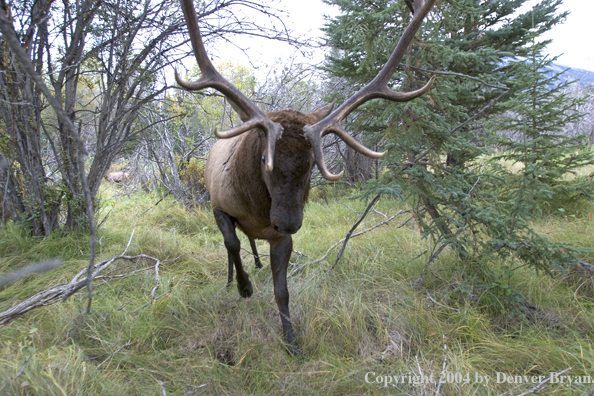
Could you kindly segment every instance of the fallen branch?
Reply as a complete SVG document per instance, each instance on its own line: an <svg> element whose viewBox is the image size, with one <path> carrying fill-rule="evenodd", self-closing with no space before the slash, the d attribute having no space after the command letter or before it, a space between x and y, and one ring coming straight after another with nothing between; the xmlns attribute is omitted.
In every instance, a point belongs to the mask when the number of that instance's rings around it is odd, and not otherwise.
<svg viewBox="0 0 594 396"><path fill-rule="evenodd" d="M83 276L87 273L87 267L76 274L69 283L58 285L37 293L24 301L1 313L0 314L0 325L4 325L19 316L33 309L44 306L51 305L64 300L87 286L87 277ZM91 277L94 280L99 279L112 278L105 275L100 276L98 275L116 261L121 259L130 261L142 259L151 260L156 263L155 267L157 270L160 263L159 259L143 254L132 256L118 255L94 265Z"/></svg>

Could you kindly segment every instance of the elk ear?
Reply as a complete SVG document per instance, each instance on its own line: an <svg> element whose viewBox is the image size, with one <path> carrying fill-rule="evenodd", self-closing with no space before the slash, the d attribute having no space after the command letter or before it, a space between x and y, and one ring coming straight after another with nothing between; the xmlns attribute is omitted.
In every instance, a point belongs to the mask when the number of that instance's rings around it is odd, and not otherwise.
<svg viewBox="0 0 594 396"><path fill-rule="evenodd" d="M315 120L314 123L316 123L324 118L328 115L330 114L333 109L335 102L334 100L332 103L324 105L324 106L317 110L309 114Z"/></svg>

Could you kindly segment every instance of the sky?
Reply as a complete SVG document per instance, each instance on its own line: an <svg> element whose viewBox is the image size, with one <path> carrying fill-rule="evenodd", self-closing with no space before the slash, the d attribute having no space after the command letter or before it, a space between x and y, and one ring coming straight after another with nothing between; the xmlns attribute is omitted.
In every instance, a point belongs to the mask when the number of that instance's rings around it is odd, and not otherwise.
<svg viewBox="0 0 594 396"><path fill-rule="evenodd" d="M560 10L569 10L570 14L564 24L555 27L543 37L554 41L548 46L549 55L554 56L559 55L558 63L564 66L594 71L594 0L564 0ZM222 44L217 46L216 58L237 61L243 64L254 66L257 75L270 67L279 59L283 62L287 62L293 55L297 55L298 60L305 63L318 64L324 59L324 53L321 49L305 55L295 52L294 48L287 44L264 39L244 38L239 37L235 43L242 48L249 48L249 57L245 56L238 48L228 44ZM287 27L299 36L313 38L321 38L324 34L320 29L325 23L324 15L337 15L338 11L335 7L324 4L321 0L279 0L275 6L286 11L282 18ZM524 5L523 12L528 10L540 0L530 0Z"/></svg>
<svg viewBox="0 0 594 396"><path fill-rule="evenodd" d="M237 60L243 64L250 64L256 68L266 69L278 61L285 63L295 55L298 62L313 64L320 64L324 59L324 53L323 49L311 50L306 55L296 51L294 47L286 43L258 38L237 36L233 38L237 47L228 43L221 43L217 45L215 57L222 59L228 59ZM325 22L324 15L334 16L338 14L338 9L323 3L322 0L278 0L267 2L276 8L284 11L278 14L282 19L285 25L297 38L312 40L316 42L322 42L323 33L321 29ZM245 49L249 48L247 57L238 47Z"/></svg>
<svg viewBox="0 0 594 396"><path fill-rule="evenodd" d="M547 47L550 56L560 55L557 62L565 66L587 70L594 71L594 0L563 0L560 11L570 10L570 14L564 24L555 27L542 38L547 39L551 39L554 41ZM535 0L531 0L526 5L529 10L532 5L539 2Z"/></svg>

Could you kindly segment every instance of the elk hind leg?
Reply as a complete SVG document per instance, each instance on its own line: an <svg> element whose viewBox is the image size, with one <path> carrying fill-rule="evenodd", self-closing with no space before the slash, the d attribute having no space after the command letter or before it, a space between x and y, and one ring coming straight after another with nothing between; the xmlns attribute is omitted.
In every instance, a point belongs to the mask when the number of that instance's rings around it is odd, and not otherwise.
<svg viewBox="0 0 594 396"><path fill-rule="evenodd" d="M248 237L253 254L256 267L260 269L262 268L262 264L259 257L254 239L250 237Z"/></svg>
<svg viewBox="0 0 594 396"><path fill-rule="evenodd" d="M235 228L235 219L224 212L217 209L213 210L216 222L224 238L224 243L228 253L229 265L229 272L228 285L232 280L232 275L233 269L231 263L235 265L239 294L243 297L250 297L253 293L253 288L248 275L244 270L242 265L240 253L240 242L237 236Z"/></svg>

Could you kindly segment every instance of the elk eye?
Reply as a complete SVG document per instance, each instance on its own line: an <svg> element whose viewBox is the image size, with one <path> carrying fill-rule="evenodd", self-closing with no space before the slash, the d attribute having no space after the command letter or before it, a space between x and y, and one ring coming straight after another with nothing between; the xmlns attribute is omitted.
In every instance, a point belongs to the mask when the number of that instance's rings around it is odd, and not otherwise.
<svg viewBox="0 0 594 396"><path fill-rule="evenodd" d="M263 164L264 162L265 164L265 156L262 156L261 160Z"/></svg>

